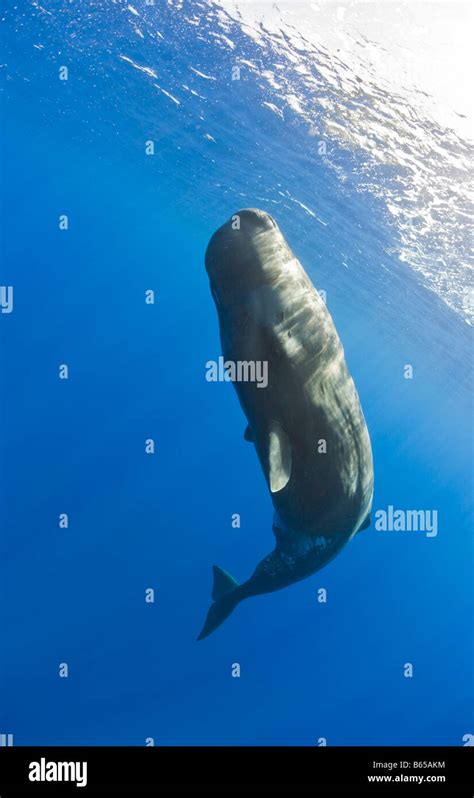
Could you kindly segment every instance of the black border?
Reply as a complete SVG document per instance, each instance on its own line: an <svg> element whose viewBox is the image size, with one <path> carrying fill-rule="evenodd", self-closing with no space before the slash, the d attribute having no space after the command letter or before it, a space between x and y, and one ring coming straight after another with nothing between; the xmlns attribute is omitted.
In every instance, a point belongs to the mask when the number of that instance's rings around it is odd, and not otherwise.
<svg viewBox="0 0 474 798"><path fill-rule="evenodd" d="M336 795L453 795L474 796L474 751L467 746L453 747L147 747L13 747L0 748L0 798L21 795L81 795L202 794L234 794L238 793ZM55 783L29 782L29 763L44 758L49 762L87 762L87 786L79 788L73 783ZM415 775L444 776L444 782L417 784L405 781L369 782L368 776L390 776L394 777ZM435 763L444 762L444 767L420 767L421 762ZM396 768L374 767L374 763L398 763Z"/></svg>

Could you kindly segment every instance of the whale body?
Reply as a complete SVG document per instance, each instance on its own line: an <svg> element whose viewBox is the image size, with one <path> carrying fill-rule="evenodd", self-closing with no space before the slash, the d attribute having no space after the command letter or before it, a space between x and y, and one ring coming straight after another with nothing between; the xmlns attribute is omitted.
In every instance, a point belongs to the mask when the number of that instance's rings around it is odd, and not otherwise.
<svg viewBox="0 0 474 798"><path fill-rule="evenodd" d="M225 571L214 565L213 601L198 640L214 631L243 599L284 588L313 574L327 564L359 530L369 526L373 492L373 466L370 438L356 389L345 362L343 348L326 305L290 249L273 217L259 209L243 209L234 214L211 238L204 259L217 312L223 356L229 362L267 362L268 383L264 389L254 381L233 382L248 424L243 437L253 444L267 482L274 508L273 530L276 542L274 550L261 561L248 580L239 584Z"/></svg>

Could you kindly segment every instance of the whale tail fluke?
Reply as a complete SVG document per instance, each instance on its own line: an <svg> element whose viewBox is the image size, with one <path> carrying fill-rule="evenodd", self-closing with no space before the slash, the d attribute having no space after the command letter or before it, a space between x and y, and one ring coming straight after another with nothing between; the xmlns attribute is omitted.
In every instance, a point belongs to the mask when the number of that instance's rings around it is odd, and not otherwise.
<svg viewBox="0 0 474 798"><path fill-rule="evenodd" d="M197 640L201 640L213 632L229 616L241 599L238 589L239 583L225 571L217 566L213 566L214 579L212 593L213 602L210 606L206 620L202 630Z"/></svg>
<svg viewBox="0 0 474 798"><path fill-rule="evenodd" d="M212 597L213 601L217 601L219 599L225 594L236 588L239 584L229 573L217 566L213 566L213 575L214 579L213 584Z"/></svg>

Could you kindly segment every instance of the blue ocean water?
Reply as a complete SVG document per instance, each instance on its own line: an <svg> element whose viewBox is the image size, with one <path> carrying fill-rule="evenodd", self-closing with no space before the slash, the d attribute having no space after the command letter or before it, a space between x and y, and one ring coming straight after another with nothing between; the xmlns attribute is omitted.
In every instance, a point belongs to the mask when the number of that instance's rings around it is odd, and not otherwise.
<svg viewBox="0 0 474 798"><path fill-rule="evenodd" d="M15 745L142 744L150 737L159 745L316 745L324 738L328 745L462 745L464 735L474 732L472 662L472 350L468 269L459 267L467 251L465 163L471 148L461 137L418 112L415 99L377 87L377 74L353 74L337 54L319 48L294 29L251 28L214 2L20 3L3 13L1 285L14 286L14 311L1 317L2 606L4 613L0 731L13 734ZM201 643L195 642L210 604L211 567L215 562L243 581L273 546L271 502L253 448L242 440L246 423L231 385L205 381L205 363L220 356L217 321L202 258L211 233L240 207L261 207L272 214L317 287L324 291L360 395L372 441L375 466L374 508L436 509L439 533L363 531L326 569L291 588L244 602L217 632ZM58 379L59 364L68 364L69 379ZM145 440L155 440L155 455L145 454ZM59 514L68 513L68 529L59 527ZM145 304L145 291L155 291L155 304ZM155 589L155 603L144 601L148 588ZM231 677L233 663L240 663L241 678ZM233 513L241 514L241 528L231 526ZM327 590L327 603L317 602L319 588ZM59 677L60 663L68 664L68 678ZM68 230L58 228L62 214L68 216ZM413 664L413 677L404 677L405 663Z"/></svg>

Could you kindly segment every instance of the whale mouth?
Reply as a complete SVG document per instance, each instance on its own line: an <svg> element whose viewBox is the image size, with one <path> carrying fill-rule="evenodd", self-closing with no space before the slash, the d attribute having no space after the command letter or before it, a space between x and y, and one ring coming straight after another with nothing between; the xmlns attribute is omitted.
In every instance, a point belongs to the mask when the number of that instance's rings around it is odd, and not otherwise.
<svg viewBox="0 0 474 798"><path fill-rule="evenodd" d="M211 282L210 281L210 286L211 294L217 307L219 307L221 303L215 285Z"/></svg>

